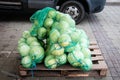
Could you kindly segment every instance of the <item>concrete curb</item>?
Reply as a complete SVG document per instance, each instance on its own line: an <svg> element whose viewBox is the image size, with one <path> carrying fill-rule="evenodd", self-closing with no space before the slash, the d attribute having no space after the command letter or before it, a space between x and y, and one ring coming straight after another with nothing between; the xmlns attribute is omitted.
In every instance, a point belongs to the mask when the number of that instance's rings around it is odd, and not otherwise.
<svg viewBox="0 0 120 80"><path fill-rule="evenodd" d="M109 5L120 6L120 2L106 2L106 5Z"/></svg>

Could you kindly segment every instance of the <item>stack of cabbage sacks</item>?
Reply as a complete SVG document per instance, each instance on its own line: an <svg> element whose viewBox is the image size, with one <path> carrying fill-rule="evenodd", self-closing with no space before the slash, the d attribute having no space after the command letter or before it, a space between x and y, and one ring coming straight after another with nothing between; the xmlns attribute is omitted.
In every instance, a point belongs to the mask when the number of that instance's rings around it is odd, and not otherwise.
<svg viewBox="0 0 120 80"><path fill-rule="evenodd" d="M45 55L44 54L44 50L41 44L40 45L41 42L36 39L38 38L31 36L29 31L24 31L22 36L18 42L18 50L22 58L21 63L23 67L28 68L34 68L36 65L36 63L41 63Z"/></svg>
<svg viewBox="0 0 120 80"><path fill-rule="evenodd" d="M67 63L67 61L74 67L76 67L86 71L90 70L92 66L91 55L91 53L88 47L89 47L89 41L87 36L84 30L80 29L77 29L75 26L75 22L68 14L64 14L51 8L47 7L46 9L40 10L33 14L33 15L30 19L33 24L32 24L33 26L32 27L28 32L30 31L30 35L35 38L39 45L36 45L40 47L41 45L42 50L39 50L44 53L44 51L45 49L45 54L44 63L46 67L50 69L57 68L57 67ZM29 56L30 56L30 52L33 54L34 52L31 52L31 51L30 43L28 43L26 38L24 41L25 44L27 41L27 44L26 44L29 48L28 52ZM37 60L34 60L33 55L32 59L27 60L26 63L24 64L28 64L27 61L31 62L32 61L36 62L35 61ZM41 62L43 57L42 58L37 62ZM18 51L21 53L23 52ZM21 60L24 62L26 61ZM22 40L20 40L21 43ZM25 67L27 67L23 65L22 65ZM24 60L24 55L23 58ZM33 41L29 41L31 42ZM29 49L30 51L29 53ZM44 50L43 49L44 47Z"/></svg>
<svg viewBox="0 0 120 80"><path fill-rule="evenodd" d="M89 41L87 36L85 32L81 29L79 29L75 28L75 23L73 19L67 14L64 14L54 10L50 10L52 11L49 11L48 15L45 20L44 22L44 26L42 27L46 28L47 31L48 29L47 35L48 33L47 42L47 48L46 53L47 57L45 59L45 66L49 68L56 68L58 66L65 64L67 62L66 60L74 67L76 67L86 71L90 70L92 66L91 55L91 53L88 47L89 47ZM67 60L66 58L67 56Z"/></svg>

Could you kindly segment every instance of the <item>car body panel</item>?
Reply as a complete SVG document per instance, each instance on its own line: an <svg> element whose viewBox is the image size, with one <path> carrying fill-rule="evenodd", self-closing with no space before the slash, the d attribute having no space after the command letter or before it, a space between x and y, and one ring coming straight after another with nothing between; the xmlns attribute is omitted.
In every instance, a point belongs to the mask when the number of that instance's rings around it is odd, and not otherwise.
<svg viewBox="0 0 120 80"><path fill-rule="evenodd" d="M106 2L106 0L86 0L88 4L89 8L89 12L87 13L95 13L99 12L103 10Z"/></svg>
<svg viewBox="0 0 120 80"><path fill-rule="evenodd" d="M0 0L1 1L8 2L12 1L10 2L21 2L21 5L20 10L27 12L33 12L33 11L47 7L51 7L55 8L55 6L59 3L57 2L61 2L58 0ZM79 0L79 2L87 2L82 5L86 8L86 6L88 6L87 9L89 9L85 12L90 13L94 13L102 11L105 5L106 0ZM7 8L10 6L10 7L12 6L9 5L1 5L5 7L7 6ZM19 7L17 5L15 7ZM68 0L66 0L66 1L70 1ZM13 7L11 8L14 8L14 5ZM0 7L1 9L3 8L1 7ZM65 2L65 0L64 1L62 2Z"/></svg>
<svg viewBox="0 0 120 80"><path fill-rule="evenodd" d="M55 3L54 4L55 0L28 0L28 8L35 9L40 9L44 8L48 6L50 7L54 7Z"/></svg>

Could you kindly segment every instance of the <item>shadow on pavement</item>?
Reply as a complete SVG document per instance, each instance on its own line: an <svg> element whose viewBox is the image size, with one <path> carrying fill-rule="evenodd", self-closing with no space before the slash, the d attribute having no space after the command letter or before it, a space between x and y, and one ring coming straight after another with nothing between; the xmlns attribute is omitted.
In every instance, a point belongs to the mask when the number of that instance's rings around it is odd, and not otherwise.
<svg viewBox="0 0 120 80"><path fill-rule="evenodd" d="M32 14L22 13L0 13L0 22L7 21L29 21L29 17L30 18Z"/></svg>

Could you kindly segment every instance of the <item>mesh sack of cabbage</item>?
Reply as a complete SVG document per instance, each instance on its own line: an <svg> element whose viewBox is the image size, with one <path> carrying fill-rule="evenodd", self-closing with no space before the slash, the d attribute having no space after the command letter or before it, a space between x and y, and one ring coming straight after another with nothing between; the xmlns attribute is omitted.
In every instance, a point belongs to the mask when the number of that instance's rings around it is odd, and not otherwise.
<svg viewBox="0 0 120 80"><path fill-rule="evenodd" d="M71 33L70 36L72 41L71 45L70 45L66 47L65 48L66 51L70 53L68 55L67 59L68 57L68 62L74 67L76 67L81 69L85 71L87 71L91 69L92 67L91 52L88 47L89 47L89 41L87 36L84 30L80 29L77 29L77 30Z"/></svg>
<svg viewBox="0 0 120 80"><path fill-rule="evenodd" d="M45 8L41 10L39 10L33 14L30 18L30 20L33 24L31 29L30 30L31 35L33 36L37 36L37 31L39 28L43 26L44 22L44 21L46 18L48 14L48 12L51 10L55 10L52 8L49 7ZM45 30L44 31L46 30L42 28L43 29L39 31ZM45 20L48 21L51 19L49 19ZM40 37L41 39L41 34Z"/></svg>
<svg viewBox="0 0 120 80"><path fill-rule="evenodd" d="M67 62L67 58L66 54L63 54L59 56L49 55L46 57L44 63L45 61L45 66L50 69L52 69L62 65L66 63Z"/></svg>
<svg viewBox="0 0 120 80"><path fill-rule="evenodd" d="M22 37L23 38L20 38L19 42L18 40L18 50L20 54L22 59L21 62L22 66L26 68L33 68L36 64L37 63L41 63L45 55L44 54L44 49L43 49L41 44L40 43L37 39L38 38L34 37L31 36L29 31L24 31Z"/></svg>
<svg viewBox="0 0 120 80"><path fill-rule="evenodd" d="M78 51L80 51L84 50L85 53L86 50L86 54L90 54L89 55L89 58L88 55L86 55L85 56L83 52L81 52L81 55L83 55L83 58L81 63L85 63L83 64L81 66L77 65L75 66L81 68L84 70L90 70L90 69L92 65L93 64L89 65L84 62L86 61L86 59L92 60L91 59L91 57L90 52L88 48L89 44L89 41L87 36L85 32L83 31L85 30L80 29L76 29L75 27L75 23L73 19L67 14L64 14L54 10L50 10L48 13L48 14L44 22L43 27L46 28L47 32L46 34L47 38L47 48L46 53L47 57L45 59L45 66L48 68L55 68L60 65L57 64L61 64L55 60L57 59L56 57L63 55L67 53L68 53L68 55L74 52L75 53L77 53L73 55L78 55L78 53L73 51L76 49L78 49ZM70 62L70 58L68 58L69 63ZM78 62L79 63L78 59L76 62ZM51 58L52 55L52 59L48 59ZM67 59L62 59L65 60L66 60ZM78 46L80 47L75 47ZM78 58L80 57L79 55ZM87 56L87 58L85 57ZM67 61L63 61L65 62ZM52 67L53 66L55 67Z"/></svg>
<svg viewBox="0 0 120 80"><path fill-rule="evenodd" d="M50 69L53 68L57 68L57 67L62 65L66 63L67 61L67 56L68 55L64 54L64 48L60 46L60 45L56 43L57 44L49 44L47 47L46 53L46 57L44 62L46 67Z"/></svg>
<svg viewBox="0 0 120 80"><path fill-rule="evenodd" d="M68 33L75 28L75 24L74 20L72 20L70 16L66 14L64 16L64 14L54 10L50 10L48 13L48 14L44 22L43 27L46 28L47 32L46 35L47 33L46 37L47 35L47 42L46 57L44 63L45 61L45 66L48 68L55 68L64 64L67 62L67 55L65 53L64 47L68 46L70 44L71 40L71 39ZM68 18L63 20L62 18L64 17L66 18ZM68 24L67 20L68 19L69 19L69 23ZM67 30L70 28L71 28L71 30Z"/></svg>
<svg viewBox="0 0 120 80"><path fill-rule="evenodd" d="M90 70L92 67L91 54L90 50L87 48L83 48L81 49L79 44L77 44L75 50L73 52L69 53L67 59L68 57L68 62L74 67L76 67L86 71Z"/></svg>

